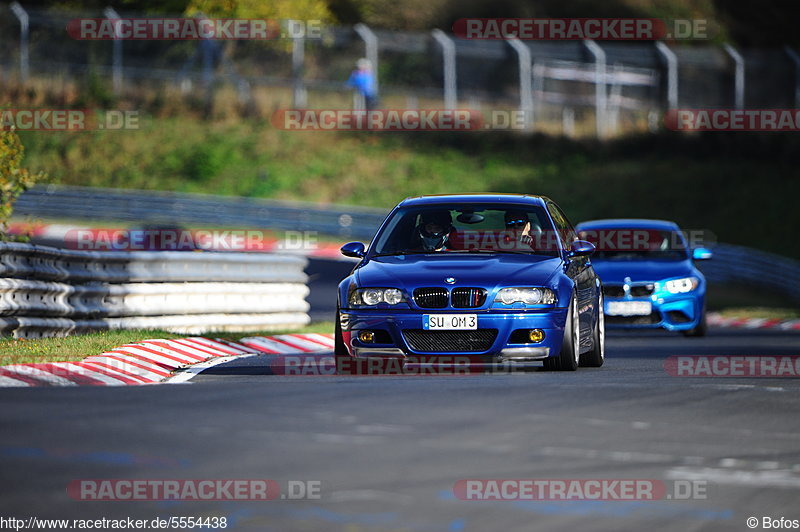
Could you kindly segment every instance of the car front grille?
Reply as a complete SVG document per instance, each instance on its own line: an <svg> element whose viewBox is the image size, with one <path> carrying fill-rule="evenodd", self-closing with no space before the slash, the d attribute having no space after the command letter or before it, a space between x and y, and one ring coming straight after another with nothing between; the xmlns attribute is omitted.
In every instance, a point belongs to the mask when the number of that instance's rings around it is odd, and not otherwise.
<svg viewBox="0 0 800 532"><path fill-rule="evenodd" d="M645 284L643 285L631 285L630 290L631 296L636 297L647 297L653 294L654 288L654 284Z"/></svg>
<svg viewBox="0 0 800 532"><path fill-rule="evenodd" d="M609 285L603 284L603 292L606 297L624 297L624 288L620 285Z"/></svg>
<svg viewBox="0 0 800 532"><path fill-rule="evenodd" d="M438 287L426 287L424 288L418 288L414 290L413 297L416 304L421 308L430 308L435 309L447 307L448 301L448 292L446 289Z"/></svg>
<svg viewBox="0 0 800 532"><path fill-rule="evenodd" d="M460 353L473 352L483 352L490 349L496 338L498 333L497 329L482 329L458 331L433 331L417 329L403 330L404 338L412 350L419 352L433 353L440 352L456 352Z"/></svg>
<svg viewBox="0 0 800 532"><path fill-rule="evenodd" d="M651 325L659 323L662 319L660 313L654 310L650 315L640 316L613 316L606 314L605 317L605 321L607 324L618 325Z"/></svg>
<svg viewBox="0 0 800 532"><path fill-rule="evenodd" d="M650 282L649 284L635 285L630 285L630 295L633 297L648 297L654 293L654 285ZM623 285L611 285L603 284L603 292L606 297L619 298L626 296Z"/></svg>
<svg viewBox="0 0 800 532"><path fill-rule="evenodd" d="M475 308L480 307L485 303L487 295L487 290L480 288L456 288L452 290L451 299L451 305L455 308Z"/></svg>

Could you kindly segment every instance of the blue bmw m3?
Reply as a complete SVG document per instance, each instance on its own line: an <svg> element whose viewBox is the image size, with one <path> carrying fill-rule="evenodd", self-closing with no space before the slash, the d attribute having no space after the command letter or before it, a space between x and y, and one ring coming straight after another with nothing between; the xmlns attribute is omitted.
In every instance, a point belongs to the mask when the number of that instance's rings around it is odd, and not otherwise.
<svg viewBox="0 0 800 532"><path fill-rule="evenodd" d="M712 258L711 250L701 247L691 249L685 236L674 222L642 219L589 220L577 226L580 237L592 242L597 248L591 260L604 286L606 320L610 328L661 328L672 331L680 331L689 336L703 336L706 332L705 300L706 280L693 261Z"/></svg>
<svg viewBox="0 0 800 532"><path fill-rule="evenodd" d="M560 208L550 199L540 196L500 194L469 194L413 197L404 200L391 211L368 247L360 242L350 242L340 249L344 255L361 259L350 275L339 284L335 336L336 364L377 357L394 357L409 362L437 362L462 354L477 363L523 362L542 361L546 369L574 371L579 366L600 367L604 361L603 291L590 261L594 246L577 238L576 232Z"/></svg>

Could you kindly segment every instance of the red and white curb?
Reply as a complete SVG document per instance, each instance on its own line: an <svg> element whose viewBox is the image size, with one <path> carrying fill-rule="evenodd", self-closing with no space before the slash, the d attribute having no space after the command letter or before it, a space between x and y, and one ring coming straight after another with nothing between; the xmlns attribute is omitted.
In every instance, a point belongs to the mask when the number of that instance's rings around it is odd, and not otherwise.
<svg viewBox="0 0 800 532"><path fill-rule="evenodd" d="M767 329L789 331L800 331L800 320L797 319L793 320L771 319L763 318L730 318L724 317L716 313L709 313L707 317L707 321L709 325L726 328L763 329Z"/></svg>
<svg viewBox="0 0 800 532"><path fill-rule="evenodd" d="M121 346L99 355L90 356L78 362L66 362L19 364L0 367L0 387L71 386L111 386L152 384L162 382L184 382L206 369L238 357L262 354L299 354L333 350L333 335L317 334L286 334L276 336L243 338L238 342L200 337L176 339L153 339Z"/></svg>

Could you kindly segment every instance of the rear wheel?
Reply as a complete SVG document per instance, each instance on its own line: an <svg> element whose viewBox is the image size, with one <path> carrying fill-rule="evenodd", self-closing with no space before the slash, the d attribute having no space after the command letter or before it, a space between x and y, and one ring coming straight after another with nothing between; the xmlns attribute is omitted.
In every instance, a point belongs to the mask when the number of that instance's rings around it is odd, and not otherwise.
<svg viewBox="0 0 800 532"><path fill-rule="evenodd" d="M592 350L580 356L580 361L581 367L601 367L604 362L605 347L604 310L604 301L602 291L598 297L597 306L598 304L598 312L593 329L593 346Z"/></svg>
<svg viewBox="0 0 800 532"><path fill-rule="evenodd" d="M557 357L550 357L544 360L545 368L549 370L560 371L576 371L579 361L579 319L576 296L573 293L567 315L564 331L564 336L560 352Z"/></svg>

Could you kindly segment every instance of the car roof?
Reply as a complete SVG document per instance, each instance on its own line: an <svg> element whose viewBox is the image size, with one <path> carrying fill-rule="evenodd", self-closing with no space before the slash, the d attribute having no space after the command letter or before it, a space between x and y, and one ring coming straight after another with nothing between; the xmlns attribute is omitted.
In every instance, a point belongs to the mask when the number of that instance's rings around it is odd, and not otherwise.
<svg viewBox="0 0 800 532"><path fill-rule="evenodd" d="M510 204L533 205L544 206L550 199L544 196L523 194L495 193L465 193L463 194L454 194L426 195L409 197L402 201L398 206L417 206L458 203L476 203L506 205Z"/></svg>
<svg viewBox="0 0 800 532"><path fill-rule="evenodd" d="M577 230L582 230L603 228L610 229L621 229L619 228L629 229L633 228L675 231L679 230L678 225L674 222L666 220L650 219L624 219L604 219L592 220L579 223L576 227Z"/></svg>

